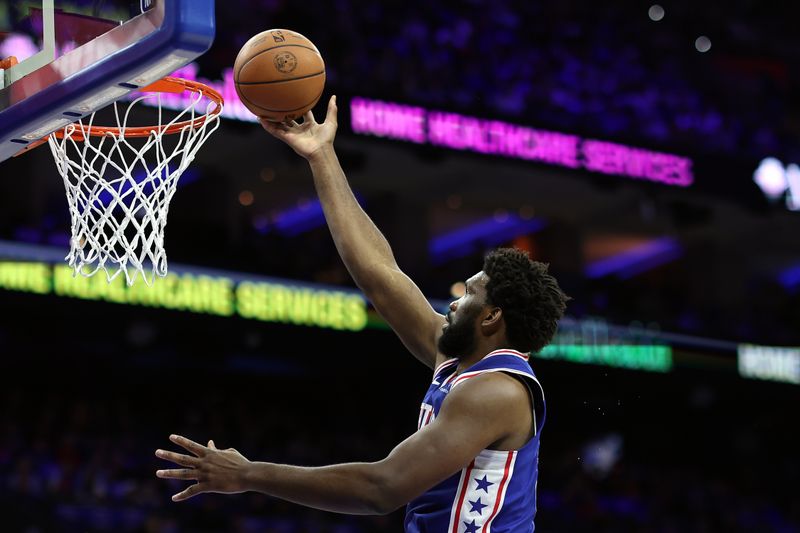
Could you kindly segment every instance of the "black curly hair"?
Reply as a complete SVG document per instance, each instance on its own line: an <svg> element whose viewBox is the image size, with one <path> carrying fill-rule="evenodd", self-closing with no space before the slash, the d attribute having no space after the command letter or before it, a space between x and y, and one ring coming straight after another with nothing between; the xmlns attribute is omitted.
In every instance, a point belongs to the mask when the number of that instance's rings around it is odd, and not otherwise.
<svg viewBox="0 0 800 533"><path fill-rule="evenodd" d="M501 308L506 325L506 333L511 348L523 352L537 352L550 343L557 329L558 320L563 316L567 302L570 298L563 293L554 277L548 273L548 264L532 260L526 252L512 248L500 248L491 252L485 257L483 270L488 277L487 288L487 303Z"/></svg>

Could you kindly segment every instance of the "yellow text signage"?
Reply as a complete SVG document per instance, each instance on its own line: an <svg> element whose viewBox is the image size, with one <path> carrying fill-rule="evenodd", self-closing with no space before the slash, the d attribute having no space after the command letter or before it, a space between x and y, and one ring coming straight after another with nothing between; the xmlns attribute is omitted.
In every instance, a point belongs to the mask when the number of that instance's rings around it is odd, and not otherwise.
<svg viewBox="0 0 800 533"><path fill-rule="evenodd" d="M0 289L75 298L223 316L234 316L263 321L360 332L367 324L367 312L365 299L356 293L315 287L251 280L237 282L229 276L186 273L172 273L155 281L151 287L141 282L129 287L121 275L110 282L103 276L86 277L73 275L73 270L69 266L34 262L0 262Z"/></svg>

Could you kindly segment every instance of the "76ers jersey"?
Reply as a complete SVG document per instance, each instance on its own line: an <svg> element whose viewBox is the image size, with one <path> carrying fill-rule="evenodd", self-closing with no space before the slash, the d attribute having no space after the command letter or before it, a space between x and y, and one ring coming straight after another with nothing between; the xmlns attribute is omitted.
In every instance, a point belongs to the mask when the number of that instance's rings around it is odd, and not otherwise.
<svg viewBox="0 0 800 533"><path fill-rule="evenodd" d="M430 424L436 417L448 393L462 382L487 372L503 372L521 379L531 391L534 408L533 416L535 435L520 449L511 451L483 450L461 471L428 490L408 504L405 521L405 532L410 533L528 533L535 531L533 522L536 509L536 490L540 433L544 422L545 407L543 391L528 362L528 355L512 350L505 349L492 352L460 374L456 376L457 359L448 360L435 369L433 381L426 395L420 411L418 429Z"/></svg>

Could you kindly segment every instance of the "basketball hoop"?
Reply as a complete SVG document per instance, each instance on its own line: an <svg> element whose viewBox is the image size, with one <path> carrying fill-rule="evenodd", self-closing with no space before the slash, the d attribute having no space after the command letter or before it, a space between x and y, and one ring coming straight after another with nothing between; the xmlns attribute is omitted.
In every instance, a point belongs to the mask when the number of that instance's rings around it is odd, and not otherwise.
<svg viewBox="0 0 800 533"><path fill-rule="evenodd" d="M77 274L89 277L103 269L109 283L123 271L129 286L133 284L138 273L149 286L157 276L167 276L167 259L164 246L164 233L169 205L181 176L210 135L218 128L224 99L218 92L198 82L169 77L138 90L145 94L133 100L122 115L116 101L113 109L117 125L109 127L94 125L95 113L46 137L65 185L71 219L70 251L65 259ZM151 99L158 112L158 126L128 126L129 117L136 105ZM164 124L162 93L181 93L185 91L191 92L189 104ZM208 102L204 109L199 105L205 98Z"/></svg>
<svg viewBox="0 0 800 533"><path fill-rule="evenodd" d="M6 80L5 71L17 65L19 60L14 56L10 56L6 58L0 57L0 89L5 89ZM2 36L1 32L0 36Z"/></svg>
<svg viewBox="0 0 800 533"><path fill-rule="evenodd" d="M18 64L18 59L14 56L10 56L6 58L0 59L0 70L4 70L9 69L14 66Z"/></svg>

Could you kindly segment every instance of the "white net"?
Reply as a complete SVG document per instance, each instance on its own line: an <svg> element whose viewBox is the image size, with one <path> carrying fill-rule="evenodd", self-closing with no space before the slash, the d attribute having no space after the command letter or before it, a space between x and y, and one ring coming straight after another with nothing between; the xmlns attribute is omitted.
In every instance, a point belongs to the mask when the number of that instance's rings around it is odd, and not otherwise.
<svg viewBox="0 0 800 533"><path fill-rule="evenodd" d="M78 275L91 276L103 269L109 283L123 272L128 284L132 285L139 273L149 286L156 277L167 275L167 258L164 244L168 210L180 177L192 161L200 148L219 125L218 113L210 114L213 105L199 92L191 94L191 104L162 125L162 93L149 93L133 100L122 115L116 102L113 108L120 134L109 132L95 138L89 135L95 116L66 127L61 138L53 134L47 139L65 185L71 217L71 250L65 259ZM146 137L126 139L125 133L132 110L147 99L158 109L158 127L148 131ZM192 122L171 135L165 132L168 128L186 120Z"/></svg>

